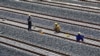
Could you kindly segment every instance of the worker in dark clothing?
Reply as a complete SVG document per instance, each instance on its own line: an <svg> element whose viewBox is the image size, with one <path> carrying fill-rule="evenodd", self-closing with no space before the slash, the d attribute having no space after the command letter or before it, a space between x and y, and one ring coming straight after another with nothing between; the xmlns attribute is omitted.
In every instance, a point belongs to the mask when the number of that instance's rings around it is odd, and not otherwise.
<svg viewBox="0 0 100 56"><path fill-rule="evenodd" d="M60 32L60 25L57 23L55 23L54 31L58 33Z"/></svg>
<svg viewBox="0 0 100 56"><path fill-rule="evenodd" d="M80 39L83 43L84 39L84 36L80 34L82 33L78 32L78 35L76 35L76 41L79 42L80 42Z"/></svg>
<svg viewBox="0 0 100 56"><path fill-rule="evenodd" d="M28 29L30 32L32 25L31 18L30 14L29 17L27 21L28 21Z"/></svg>

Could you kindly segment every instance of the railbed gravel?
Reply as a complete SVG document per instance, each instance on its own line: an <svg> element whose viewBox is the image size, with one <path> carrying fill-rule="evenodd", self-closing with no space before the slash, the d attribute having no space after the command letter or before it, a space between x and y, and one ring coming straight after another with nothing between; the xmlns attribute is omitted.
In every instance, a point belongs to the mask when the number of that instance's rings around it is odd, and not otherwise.
<svg viewBox="0 0 100 56"><path fill-rule="evenodd" d="M65 23L57 22L59 23L61 27L61 31L65 32L74 33L72 34L77 34L77 32L82 32L85 36L97 39L100 39L99 35L100 37L100 30L92 29L91 28L83 27L75 25ZM5 18L12 19L10 20L18 21L22 22L27 23L27 20L28 16L26 15L24 15L16 13L4 11L0 10L0 14L1 12L0 17ZM55 21L50 20L46 19L42 19L37 17L31 17L32 19L33 25L35 25L47 28L52 29L53 29Z"/></svg>
<svg viewBox="0 0 100 56"><path fill-rule="evenodd" d="M96 7L100 7L100 4L98 3L93 3L89 2L79 1L67 0L55 0L53 1L62 2L66 2L70 3L77 4L85 6L89 6Z"/></svg>
<svg viewBox="0 0 100 56"><path fill-rule="evenodd" d="M99 17L100 19L100 14L98 13L94 13L90 12L82 11L72 9L64 8L66 9L57 7L45 5L33 3L28 3L20 2L12 1L8 1L2 0L4 1L0 0L0 5L11 7L20 9L28 11L33 12L41 13L50 15L55 16L64 17L61 19L66 19L64 18L69 19L80 20L81 21L90 22L91 24L91 22L96 24L100 24L100 20Z"/></svg>
<svg viewBox="0 0 100 56"><path fill-rule="evenodd" d="M24 51L18 50L19 49L14 49L11 47L9 47L3 44L3 46L0 42L0 56L38 56L35 54L33 55L32 53L31 55Z"/></svg>
<svg viewBox="0 0 100 56"><path fill-rule="evenodd" d="M20 40L28 42L33 44L36 43L34 44L39 44L43 47L47 47L48 49L48 47L54 50L58 49L59 50L64 52L67 53L71 54L71 56L100 56L100 48L89 46L87 45L74 42L64 39L53 36L47 35L43 34L45 35L42 35L39 33L33 31L29 31L19 28L15 27L0 23L0 30L2 33L2 35L5 35L11 37L9 38L13 37L12 38L20 39Z"/></svg>

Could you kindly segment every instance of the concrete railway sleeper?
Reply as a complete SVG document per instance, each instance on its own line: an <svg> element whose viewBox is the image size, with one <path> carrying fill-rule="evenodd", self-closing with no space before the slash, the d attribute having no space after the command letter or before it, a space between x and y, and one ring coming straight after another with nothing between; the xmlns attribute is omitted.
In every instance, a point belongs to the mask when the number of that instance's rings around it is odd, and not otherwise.
<svg viewBox="0 0 100 56"><path fill-rule="evenodd" d="M40 29L42 29L44 33L44 34L52 35L52 36L55 36L60 38L67 39L67 40L75 41L76 42L76 40L75 39L67 38L64 36L65 34L61 33L60 34L62 34L62 35L59 35L59 34L54 34L54 31L50 29L46 29L46 28L41 28L42 27L36 26L38 28L39 28L34 30L33 28L32 31L36 31L36 32L39 32ZM8 20L3 22L1 21L1 23L8 24L8 25L16 26L16 27L20 27L20 28L27 29L27 24L21 22L16 22L16 21ZM94 40L94 39L90 40L90 42L87 41L87 42L82 42L83 44L86 44L86 45L91 45L91 46L100 47L100 44L99 43L100 43L100 41L99 40L97 41L97 40ZM98 42L98 44L92 43L94 41L94 42ZM23 24L21 26L19 24ZM11 22L10 24L9 22ZM25 25L26 25L26 28ZM46 30L48 30L46 31ZM47 31L49 31L47 32ZM64 35L62 36L62 35ZM23 25L24 25L24 26ZM44 29L44 30L43 30ZM49 32L49 33L48 33ZM50 32L51 32L51 33ZM73 35L74 36L74 35ZM88 43L87 42L88 42Z"/></svg>

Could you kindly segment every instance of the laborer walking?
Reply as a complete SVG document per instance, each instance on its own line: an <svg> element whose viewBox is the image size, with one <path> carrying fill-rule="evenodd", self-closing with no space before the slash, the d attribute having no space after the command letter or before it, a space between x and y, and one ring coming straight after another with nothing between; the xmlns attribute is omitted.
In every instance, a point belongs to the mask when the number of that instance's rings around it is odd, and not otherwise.
<svg viewBox="0 0 100 56"><path fill-rule="evenodd" d="M28 21L28 30L30 31L32 26L31 15L29 15L29 17L27 21Z"/></svg>

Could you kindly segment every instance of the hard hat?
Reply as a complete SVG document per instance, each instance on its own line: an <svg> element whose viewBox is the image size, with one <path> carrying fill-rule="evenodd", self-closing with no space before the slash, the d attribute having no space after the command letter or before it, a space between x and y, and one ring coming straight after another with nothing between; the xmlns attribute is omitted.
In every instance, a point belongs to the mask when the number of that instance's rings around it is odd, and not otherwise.
<svg viewBox="0 0 100 56"><path fill-rule="evenodd" d="M28 16L31 16L31 14L28 14Z"/></svg>
<svg viewBox="0 0 100 56"><path fill-rule="evenodd" d="M78 34L81 34L81 32L78 32Z"/></svg>
<svg viewBox="0 0 100 56"><path fill-rule="evenodd" d="M70 37L70 34L66 33L66 37Z"/></svg>
<svg viewBox="0 0 100 56"><path fill-rule="evenodd" d="M54 24L59 24L57 22Z"/></svg>

